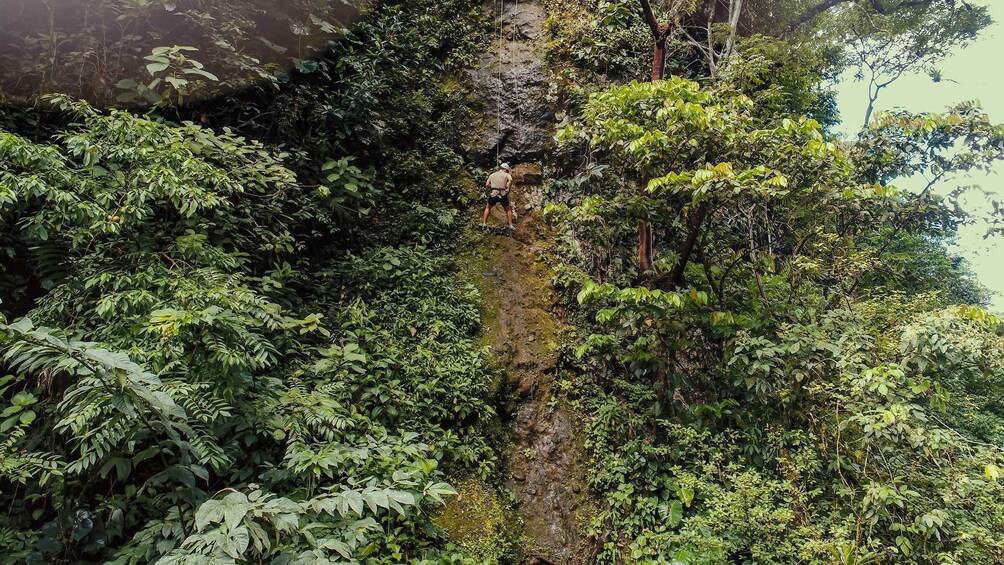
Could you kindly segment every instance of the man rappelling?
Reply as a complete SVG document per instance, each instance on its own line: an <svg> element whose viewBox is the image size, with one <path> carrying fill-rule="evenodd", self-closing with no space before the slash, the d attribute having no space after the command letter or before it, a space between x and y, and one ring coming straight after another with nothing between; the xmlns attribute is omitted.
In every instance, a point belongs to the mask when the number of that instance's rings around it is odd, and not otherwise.
<svg viewBox="0 0 1004 565"><path fill-rule="evenodd" d="M505 210L509 231L515 231L513 224L513 214L509 197L513 184L513 178L510 172L510 167L508 163L503 163L496 172L492 173L488 178L486 182L487 204L483 216L482 228L486 227L491 210L495 204L501 204Z"/></svg>

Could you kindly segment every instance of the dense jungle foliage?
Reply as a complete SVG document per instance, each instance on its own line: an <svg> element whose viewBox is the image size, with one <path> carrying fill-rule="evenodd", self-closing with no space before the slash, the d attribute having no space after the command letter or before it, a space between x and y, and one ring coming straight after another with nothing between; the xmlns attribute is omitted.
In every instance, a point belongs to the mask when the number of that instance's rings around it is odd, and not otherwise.
<svg viewBox="0 0 1004 565"><path fill-rule="evenodd" d="M102 107L77 99L103 76L82 65L78 91L46 96L33 107L0 107L0 508L0 563L525 563L506 492L505 378L482 339L482 299L461 268L470 244L467 208L478 183L463 133L484 109L470 77L494 30L490 6L476 0L381 1L320 57L299 59L289 74L244 57L225 37L212 54L170 45L123 55L155 65L147 75L220 81L206 66L233 56L242 79L267 77L244 90L192 102L185 83L126 84L122 104L148 99L151 109ZM946 0L665 0L549 0L542 50L551 74L546 101L560 121L545 163L545 214L557 233L551 259L568 318L555 399L580 415L590 502L583 524L591 563L1004 563L1004 320L987 310L990 296L948 246L967 217L957 206L959 175L984 170L1004 156L1004 130L971 101L937 114L873 113L882 90L905 73L928 70L991 24L985 7ZM831 83L847 68L858 68L870 101L865 128L851 140L831 132L839 121ZM452 540L439 513L459 492L508 527ZM644 6L664 29L666 80L651 82L653 41ZM653 236L653 268L639 268L639 226ZM115 51L60 42L82 62ZM930 181L920 192L897 188L897 183L918 174ZM156 3L116 4L132 20ZM241 35L246 21L215 31Z"/></svg>
<svg viewBox="0 0 1004 565"><path fill-rule="evenodd" d="M456 278L448 236L460 220L455 204L464 164L453 148L466 105L464 90L449 85L480 35L485 15L474 1L387 3L279 89L263 88L201 107L158 107L143 116L120 110L104 111L65 97L50 98L46 110L6 110L0 135L0 195L3 302L0 441L0 545L3 563L192 563L477 562L433 525L430 512L452 493L447 476L491 477L498 472L493 405L495 374L478 342L478 298L472 286Z"/></svg>
<svg viewBox="0 0 1004 565"><path fill-rule="evenodd" d="M604 499L587 526L603 563L967 563L1004 561L1004 508L1002 504L1002 321L982 309L988 298L961 260L944 250L965 218L955 205L930 190L943 178L985 168L1004 155L1004 131L971 102L937 115L881 114L854 141L841 141L827 131L836 118L824 79L844 67L855 49L871 49L869 56L918 64L919 51L897 52L898 46L941 41L916 23L934 26L944 5L922 14L884 5L899 24L895 42L883 43L890 26L848 39L848 20L818 23L813 38L782 41L758 35L713 41L704 63L727 61L713 81L682 66L695 58L671 60L681 74L656 83L626 81L645 78L643 20L616 2L559 2L560 10L597 14L591 20L552 18L551 60L564 63L562 94L572 111L560 133L549 213L566 228L559 283L578 304L579 341L568 345L576 369L566 387L568 400L588 415L585 431L593 491ZM639 272L635 244L640 218L654 229L657 255L651 271ZM896 181L920 173L931 181L920 194L897 190ZM975 19L938 32L972 34L986 25L979 13L959 11ZM701 50L684 36L672 50Z"/></svg>

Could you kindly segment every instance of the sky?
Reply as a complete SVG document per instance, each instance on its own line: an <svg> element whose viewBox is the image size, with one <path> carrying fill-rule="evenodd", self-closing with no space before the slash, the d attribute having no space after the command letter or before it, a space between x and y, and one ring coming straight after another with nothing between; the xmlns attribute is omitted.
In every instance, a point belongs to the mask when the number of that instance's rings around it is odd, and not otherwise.
<svg viewBox="0 0 1004 565"><path fill-rule="evenodd" d="M936 83L924 72L902 77L882 92L876 104L876 111L901 108L914 112L940 112L957 103L968 100L979 100L993 123L1004 123L1004 39L1004 0L971 0L973 4L988 5L995 23L984 31L978 40L960 49L938 66L946 80ZM952 250L967 258L980 281L995 293L992 306L995 311L1004 312L1004 239L999 237L984 239L987 225L978 223L973 226L963 226ZM867 82L854 80L854 70L848 70L836 87L843 124L837 131L851 137L863 121L867 105ZM999 163L991 175L978 174L968 177L958 178L942 183L937 191L944 194L959 186L974 184L1004 200L1004 163ZM967 211L977 215L990 214L987 198L974 194L963 203ZM908 189L910 181L895 183Z"/></svg>

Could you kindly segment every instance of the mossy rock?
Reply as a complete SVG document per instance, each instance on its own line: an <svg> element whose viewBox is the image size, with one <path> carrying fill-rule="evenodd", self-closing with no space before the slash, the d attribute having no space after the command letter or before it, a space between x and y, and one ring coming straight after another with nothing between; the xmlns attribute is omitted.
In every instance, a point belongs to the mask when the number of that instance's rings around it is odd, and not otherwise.
<svg viewBox="0 0 1004 565"><path fill-rule="evenodd" d="M510 562L518 552L520 528L515 513L492 489L476 479L468 479L456 485L458 495L450 499L445 506L434 515L433 521L447 533L450 539L466 552L483 564L497 564Z"/></svg>

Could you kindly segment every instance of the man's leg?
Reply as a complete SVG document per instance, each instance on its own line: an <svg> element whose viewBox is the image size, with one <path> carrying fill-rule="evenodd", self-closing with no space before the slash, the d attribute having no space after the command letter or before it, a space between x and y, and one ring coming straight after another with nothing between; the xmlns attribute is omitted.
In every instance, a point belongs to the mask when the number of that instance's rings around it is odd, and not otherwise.
<svg viewBox="0 0 1004 565"><path fill-rule="evenodd" d="M490 203L486 205L486 207L483 216L482 226L486 226L490 213L491 209L491 205Z"/></svg>
<svg viewBox="0 0 1004 565"><path fill-rule="evenodd" d="M505 209L509 229L512 230L514 229L513 223L512 212L512 207L508 205Z"/></svg>

